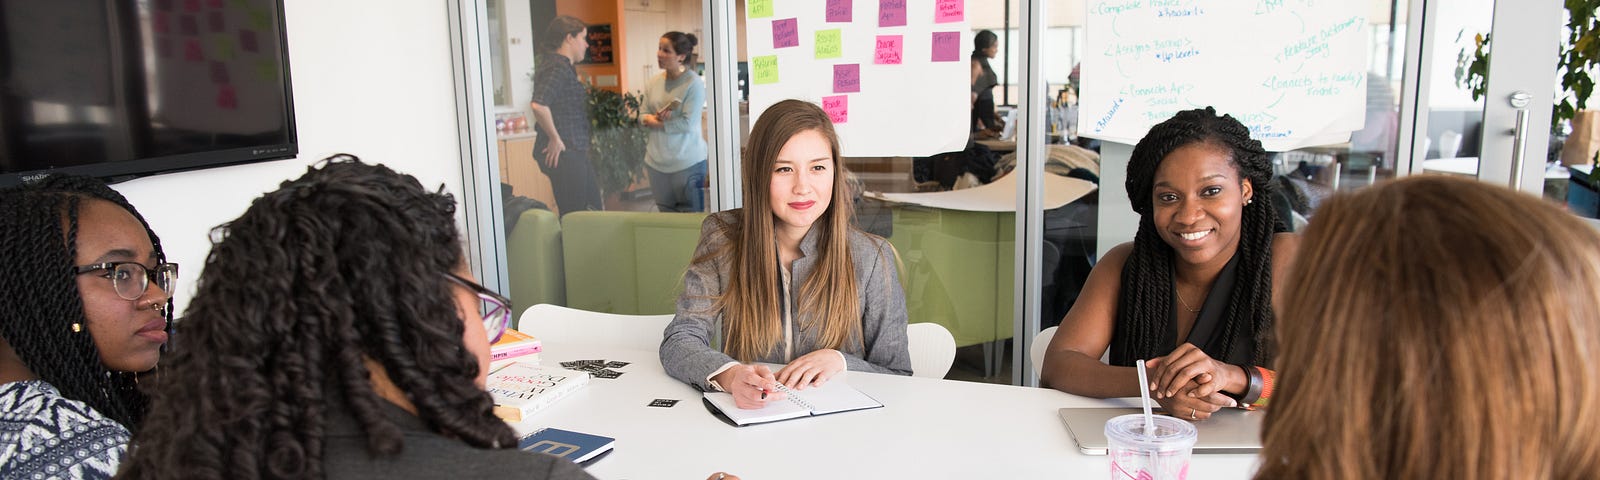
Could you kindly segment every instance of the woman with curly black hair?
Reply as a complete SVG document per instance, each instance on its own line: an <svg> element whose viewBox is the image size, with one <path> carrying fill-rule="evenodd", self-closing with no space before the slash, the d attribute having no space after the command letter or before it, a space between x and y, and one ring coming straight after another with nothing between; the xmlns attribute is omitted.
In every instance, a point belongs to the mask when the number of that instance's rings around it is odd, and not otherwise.
<svg viewBox="0 0 1600 480"><path fill-rule="evenodd" d="M155 391L146 427L136 435L123 474L129 478L580 478L592 478L567 460L519 451L513 431L492 413L492 398L484 390L490 338L504 330L509 317L505 300L475 283L465 264L451 195L427 192L414 177L341 155L254 201L243 215L215 230L213 248L182 326L182 336Z"/></svg>
<svg viewBox="0 0 1600 480"><path fill-rule="evenodd" d="M124 197L95 179L57 175L36 183L0 191L0 249L6 253L6 273L0 276L0 478L106 478L116 471L131 432L139 427L147 401L136 388L139 373L153 371L168 337L171 286L177 275L177 265L166 263L159 239Z"/></svg>
<svg viewBox="0 0 1600 480"><path fill-rule="evenodd" d="M1139 396L1139 388L1147 388L1171 415L1198 421L1223 407L1263 403L1272 377L1275 279L1285 277L1300 239L1289 233L1270 205L1272 171L1269 156L1239 121L1208 108L1180 112L1152 128L1133 150L1126 183L1130 202L1142 219L1134 242L1112 248L1093 269L1078 301L1068 313L1047 350L1041 382L1069 393L1094 397ZM1133 365L1146 358L1151 384L1140 387ZM1097 361L1110 348L1110 366Z"/></svg>

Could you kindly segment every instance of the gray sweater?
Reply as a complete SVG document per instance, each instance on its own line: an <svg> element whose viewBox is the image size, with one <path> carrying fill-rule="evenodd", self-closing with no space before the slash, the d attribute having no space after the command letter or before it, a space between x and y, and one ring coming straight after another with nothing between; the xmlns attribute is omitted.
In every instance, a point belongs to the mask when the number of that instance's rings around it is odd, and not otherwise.
<svg viewBox="0 0 1600 480"><path fill-rule="evenodd" d="M849 234L849 252L854 265L860 302L863 339L851 341L839 349L846 359L847 370L909 375L911 368L907 339L907 313L904 296L896 271L892 246L883 238L853 230ZM677 315L665 330L660 355L666 373L677 379L710 391L705 377L726 364L737 360L722 352L721 345L721 315L709 311L727 283L730 261L725 258L713 258L689 266L684 278L684 291L677 303ZM742 211L732 210L709 215L703 223L700 240L695 252L695 259L729 242L726 232L738 228ZM813 228L801 241L802 256L793 262L789 289L784 294L798 300L801 287L815 268L819 229ZM796 320L784 334L793 341L793 356L797 357L822 348L819 340L820 328L802 328L807 318L797 300L791 303L791 314ZM775 348L773 353L756 360L761 362L785 364L794 358L784 358L783 348Z"/></svg>

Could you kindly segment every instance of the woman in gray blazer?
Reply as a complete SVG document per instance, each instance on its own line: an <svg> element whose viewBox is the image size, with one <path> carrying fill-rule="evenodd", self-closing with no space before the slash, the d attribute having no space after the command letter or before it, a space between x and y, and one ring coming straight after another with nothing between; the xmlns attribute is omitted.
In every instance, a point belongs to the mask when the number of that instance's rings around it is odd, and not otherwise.
<svg viewBox="0 0 1600 480"><path fill-rule="evenodd" d="M886 240L853 228L851 197L839 156L838 138L827 115L816 104L790 99L769 107L755 123L743 160L745 208L713 214L705 220L699 244L684 279L685 290L678 301L676 318L666 329L660 353L667 374L703 389L731 392L740 408L759 408L783 397L775 383L798 389L821 384L845 369L907 375L911 373L906 333L907 311L895 268L893 249ZM787 364L776 372L754 362Z"/></svg>

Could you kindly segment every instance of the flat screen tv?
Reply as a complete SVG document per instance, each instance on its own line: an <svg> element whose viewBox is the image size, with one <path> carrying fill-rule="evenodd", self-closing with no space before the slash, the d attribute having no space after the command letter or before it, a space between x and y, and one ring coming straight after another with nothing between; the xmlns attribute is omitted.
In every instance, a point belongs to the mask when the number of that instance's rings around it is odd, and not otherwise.
<svg viewBox="0 0 1600 480"><path fill-rule="evenodd" d="M281 0L77 0L13 1L0 1L0 186L12 185L59 172L96 176L113 182L156 173L294 157L298 152Z"/></svg>

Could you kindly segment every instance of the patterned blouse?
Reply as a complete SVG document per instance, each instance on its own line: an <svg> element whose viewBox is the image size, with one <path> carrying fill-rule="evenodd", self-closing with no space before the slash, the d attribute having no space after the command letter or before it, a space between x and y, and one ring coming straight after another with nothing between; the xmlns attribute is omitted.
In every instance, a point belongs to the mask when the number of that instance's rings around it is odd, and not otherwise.
<svg viewBox="0 0 1600 480"><path fill-rule="evenodd" d="M131 436L124 426L103 416L84 403L63 397L51 384L37 380L0 384L0 479L88 479L109 478L115 473Z"/></svg>

